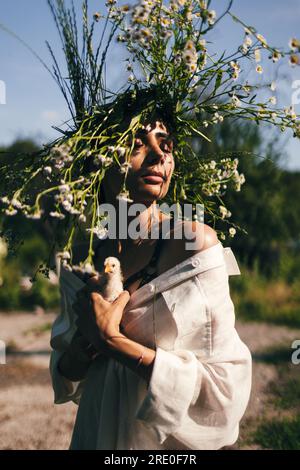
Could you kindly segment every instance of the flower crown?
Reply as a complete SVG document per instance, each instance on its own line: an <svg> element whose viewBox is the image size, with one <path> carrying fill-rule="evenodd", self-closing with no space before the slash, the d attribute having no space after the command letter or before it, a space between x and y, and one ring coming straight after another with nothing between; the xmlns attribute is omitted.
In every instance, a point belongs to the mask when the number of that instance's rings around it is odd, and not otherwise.
<svg viewBox="0 0 300 470"><path fill-rule="evenodd" d="M228 1L228 7L219 15L212 9L210 0L142 0L134 5L120 5L114 0L106 1L107 13L97 12L90 14L88 0L82 2L82 39L80 47L79 31L74 4L65 0L48 0L63 46L68 74L64 77L51 46L47 44L53 59L53 69L48 69L58 84L66 100L72 118L65 129L59 129L63 135L35 155L28 155L3 165L0 169L4 190L1 199L3 213L10 217L21 211L27 218L56 220L58 224L53 250L58 248L65 266L72 270L72 246L78 230L83 228L89 235L89 253L82 266L93 266L93 237L101 234L101 219L98 213L102 182L108 168L117 164L124 177L124 185L118 198L129 200L130 195L126 187L126 180L130 166L130 157L136 135L145 124L159 117L166 125L174 139L175 173L165 201L171 203L200 203L213 222L220 220L231 227L226 232L219 230L220 237L233 236L239 227L228 220L231 216L222 198L227 190L240 191L246 177L238 171L239 159L228 157L216 161L199 157L193 143L197 138L210 141L209 129L228 118L270 123L282 130L292 128L295 138L300 136L299 118L292 107L276 108L275 83L268 84L272 96L265 100L257 97L260 86L241 81L242 61L254 64L254 74L262 74L261 55L266 53L274 65L288 55L291 66L299 64L300 41L291 38L289 51L272 47L262 35L231 13L232 1ZM217 56L208 38L211 31L225 16L229 16L244 29L244 39L235 54ZM129 54L124 61L128 80L117 93L107 89L105 72L111 44L116 39ZM101 41L95 41L97 31L101 29Z"/></svg>

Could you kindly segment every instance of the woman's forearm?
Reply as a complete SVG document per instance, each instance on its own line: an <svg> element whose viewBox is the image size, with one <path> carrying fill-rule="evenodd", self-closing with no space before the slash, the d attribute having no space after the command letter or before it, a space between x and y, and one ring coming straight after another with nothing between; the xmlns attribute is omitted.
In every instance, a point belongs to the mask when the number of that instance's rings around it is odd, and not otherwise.
<svg viewBox="0 0 300 470"><path fill-rule="evenodd" d="M120 338L114 338L107 341L107 355L114 358L119 362L126 366L146 380L148 386L151 378L154 360L156 355L155 351L131 340L123 335L117 335L122 337ZM88 369L92 361L91 359L83 360L71 347L61 357L58 363L58 371L67 379L73 381L79 381L85 378ZM143 352L143 359L141 364L137 367L139 358Z"/></svg>
<svg viewBox="0 0 300 470"><path fill-rule="evenodd" d="M156 355L155 351L129 339L120 333L115 333L117 337L106 340L107 347L109 351L109 355L121 363L126 366L146 380L148 386L151 378L154 362ZM143 357L142 362L138 366L139 359L143 352Z"/></svg>

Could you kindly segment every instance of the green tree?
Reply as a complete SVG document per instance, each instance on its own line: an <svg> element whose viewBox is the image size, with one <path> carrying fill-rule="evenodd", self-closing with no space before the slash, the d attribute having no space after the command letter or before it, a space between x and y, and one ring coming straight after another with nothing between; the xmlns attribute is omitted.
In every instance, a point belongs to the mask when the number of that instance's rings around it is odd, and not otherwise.
<svg viewBox="0 0 300 470"><path fill-rule="evenodd" d="M256 266L261 272L269 276L279 274L281 259L285 252L287 246L294 247L299 243L300 223L300 208L297 202L300 198L300 174L290 172L281 168L280 165L286 156L280 138L269 138L266 143L266 135L257 124L237 122L233 123L225 122L214 127L210 135L212 143L204 141L199 145L199 155L217 160L225 157L229 154L239 159L239 172L245 174L246 180L238 193L228 192L223 198L227 208L232 214L230 219L247 231L247 235L240 230L228 244L233 247L240 260L250 268Z"/></svg>

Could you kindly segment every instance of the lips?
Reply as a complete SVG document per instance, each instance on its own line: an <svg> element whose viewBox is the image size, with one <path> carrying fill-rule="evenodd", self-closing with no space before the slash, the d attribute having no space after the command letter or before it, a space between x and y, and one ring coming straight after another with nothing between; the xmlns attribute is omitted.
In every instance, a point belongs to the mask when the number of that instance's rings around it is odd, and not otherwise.
<svg viewBox="0 0 300 470"><path fill-rule="evenodd" d="M148 170L144 172L143 172L141 176L144 178L150 178L154 180L155 178L158 179L160 178L161 179L164 181L166 181L166 177L165 176L162 172L152 170Z"/></svg>

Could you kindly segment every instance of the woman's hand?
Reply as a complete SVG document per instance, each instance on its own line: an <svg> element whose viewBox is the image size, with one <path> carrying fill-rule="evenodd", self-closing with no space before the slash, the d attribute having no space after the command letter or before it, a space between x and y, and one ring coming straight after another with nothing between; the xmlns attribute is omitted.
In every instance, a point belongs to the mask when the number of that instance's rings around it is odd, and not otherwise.
<svg viewBox="0 0 300 470"><path fill-rule="evenodd" d="M78 328L83 336L94 345L96 349L101 350L106 346L106 339L111 336L116 335L120 333L120 325L122 318L124 309L130 298L129 291L123 291L113 303L107 302L97 290L98 279L95 275L87 281L87 285L77 293L77 301L72 305L78 315L77 324Z"/></svg>

